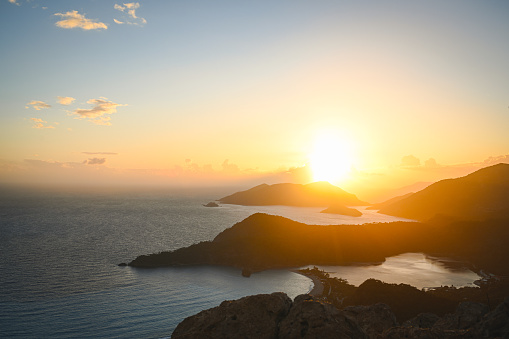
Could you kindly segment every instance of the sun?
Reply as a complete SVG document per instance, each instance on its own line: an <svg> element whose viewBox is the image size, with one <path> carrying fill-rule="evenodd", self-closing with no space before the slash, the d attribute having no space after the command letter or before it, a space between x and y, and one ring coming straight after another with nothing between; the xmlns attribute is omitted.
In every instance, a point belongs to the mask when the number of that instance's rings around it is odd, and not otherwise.
<svg viewBox="0 0 509 339"><path fill-rule="evenodd" d="M332 133L322 133L315 139L314 147L310 156L310 163L314 182L315 181L326 181L330 183L337 183L345 179L350 171L352 166L351 145L347 140L343 140L339 135Z"/></svg>

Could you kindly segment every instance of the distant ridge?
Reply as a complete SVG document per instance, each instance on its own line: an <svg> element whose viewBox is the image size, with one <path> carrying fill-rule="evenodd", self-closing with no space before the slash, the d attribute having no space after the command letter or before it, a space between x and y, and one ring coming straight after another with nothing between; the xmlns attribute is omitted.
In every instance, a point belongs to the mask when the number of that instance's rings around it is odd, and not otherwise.
<svg viewBox="0 0 509 339"><path fill-rule="evenodd" d="M218 200L224 204L231 204L251 206L259 206L278 205L308 207L321 207L339 204L349 206L356 206L369 205L368 203L360 200L353 194L347 192L342 189L327 182L315 182L308 185L285 183L270 185L264 184L257 186L245 191L238 192Z"/></svg>
<svg viewBox="0 0 509 339"><path fill-rule="evenodd" d="M437 217L449 217L454 219L483 220L509 217L509 164L503 163L481 169L466 176L455 179L448 179L437 182L418 192L408 197L382 207L379 212L385 214L424 221Z"/></svg>

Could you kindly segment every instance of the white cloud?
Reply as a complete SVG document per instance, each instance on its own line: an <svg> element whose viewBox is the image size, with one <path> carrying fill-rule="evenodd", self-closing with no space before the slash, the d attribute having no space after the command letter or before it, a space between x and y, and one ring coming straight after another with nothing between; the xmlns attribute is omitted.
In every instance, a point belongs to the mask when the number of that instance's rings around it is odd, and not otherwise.
<svg viewBox="0 0 509 339"><path fill-rule="evenodd" d="M30 106L36 110L48 109L52 106L42 101L38 101L34 100L26 104L25 108L29 108Z"/></svg>
<svg viewBox="0 0 509 339"><path fill-rule="evenodd" d="M43 124L47 124L47 121L45 121L41 119L37 118L31 118L30 120L34 122L33 128L40 129L52 129L55 127L51 126L47 126Z"/></svg>
<svg viewBox="0 0 509 339"><path fill-rule="evenodd" d="M106 98L102 97L99 99L91 99L86 102L95 106L90 109L76 109L71 113L77 115L76 119L87 119L92 122L98 125L111 125L110 121L111 119L109 115L117 112L117 107L122 106L128 106L125 104L119 104L109 101Z"/></svg>
<svg viewBox="0 0 509 339"><path fill-rule="evenodd" d="M53 15L62 17L63 20L56 22L56 26L67 29L70 29L78 27L84 30L103 29L107 29L107 25L101 22L96 22L93 20L85 18L85 16L78 13L75 9L74 11L69 11L65 13L56 13Z"/></svg>
<svg viewBox="0 0 509 339"><path fill-rule="evenodd" d="M142 26L148 22L145 19L137 16L135 11L141 6L137 1L132 3L124 3L123 6L115 3L114 8L124 13L123 22L114 18L114 22L118 24L126 24Z"/></svg>
<svg viewBox="0 0 509 339"><path fill-rule="evenodd" d="M7 0L10 2L8 3L14 4L18 6L20 6L20 4L16 1L18 0Z"/></svg>
<svg viewBox="0 0 509 339"><path fill-rule="evenodd" d="M69 105L73 103L76 99L71 97L65 97L57 96L57 101L62 105Z"/></svg>

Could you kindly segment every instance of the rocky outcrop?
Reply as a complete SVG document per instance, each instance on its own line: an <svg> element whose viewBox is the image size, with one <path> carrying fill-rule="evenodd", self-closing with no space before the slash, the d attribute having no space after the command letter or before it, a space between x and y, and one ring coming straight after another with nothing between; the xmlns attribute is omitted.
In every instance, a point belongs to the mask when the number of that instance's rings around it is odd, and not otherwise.
<svg viewBox="0 0 509 339"><path fill-rule="evenodd" d="M415 317L411 319L410 319L403 323L403 327L429 328L433 327L433 326L440 318L439 316L433 313L429 313L425 312L427 313L421 313Z"/></svg>
<svg viewBox="0 0 509 339"><path fill-rule="evenodd" d="M308 295L301 295L296 298L288 315L281 322L279 326L279 338L368 338L357 323L348 318L345 313L339 310L331 304L321 302Z"/></svg>
<svg viewBox="0 0 509 339"><path fill-rule="evenodd" d="M484 337L494 337L509 338L509 296L501 304L497 306L495 310L491 312L484 316L480 322L476 326L479 333L481 335Z"/></svg>
<svg viewBox="0 0 509 339"><path fill-rule="evenodd" d="M214 202L210 202L206 204L203 204L204 207L218 207L220 206L216 203Z"/></svg>
<svg viewBox="0 0 509 339"><path fill-rule="evenodd" d="M292 303L291 299L284 293L273 293L272 295L264 294L245 297L234 301L224 301L217 307L203 311L193 316L187 318L179 324L173 333L171 338L254 338L252 339L274 338L278 338L278 330L280 321L287 316L290 310Z"/></svg>
<svg viewBox="0 0 509 339"><path fill-rule="evenodd" d="M451 314L447 314L436 322L433 326L433 328L444 330L465 329L472 328L481 320L484 315L488 313L489 309L487 305L481 303L471 302L463 302L458 305L455 312Z"/></svg>
<svg viewBox="0 0 509 339"><path fill-rule="evenodd" d="M343 311L347 318L356 323L366 335L371 338L376 338L381 333L393 327L398 325L396 318L388 305L379 302L378 304L367 306L362 305L346 307Z"/></svg>
<svg viewBox="0 0 509 339"><path fill-rule="evenodd" d="M422 314L408 321L402 326L398 326L395 316L386 304L377 304L368 306L358 305L339 309L332 305L309 295L299 295L293 302L283 293L278 293L249 296L233 301L225 301L219 306L199 313L187 318L178 325L172 335L173 339L196 338L317 338L323 339L334 338L390 339L408 338L509 338L509 297L493 311L488 313L486 305L470 302L461 303L454 313L445 315L441 318L432 314Z"/></svg>

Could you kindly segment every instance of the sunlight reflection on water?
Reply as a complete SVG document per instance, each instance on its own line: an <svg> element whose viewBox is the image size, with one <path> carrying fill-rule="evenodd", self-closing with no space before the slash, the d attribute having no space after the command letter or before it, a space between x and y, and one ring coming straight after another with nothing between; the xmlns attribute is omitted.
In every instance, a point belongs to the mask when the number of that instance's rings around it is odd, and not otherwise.
<svg viewBox="0 0 509 339"><path fill-rule="evenodd" d="M427 257L421 253L407 253L396 256L387 258L385 262L379 265L369 266L317 266L321 269L329 273L331 277L343 278L352 284L357 286L369 278L373 278L379 280L389 283L403 283L411 285L420 289L424 288L444 286L453 286L457 287L468 286L475 286L472 282L480 278L477 274L464 267L458 267L452 271L444 262ZM443 258L439 260L448 261Z"/></svg>

